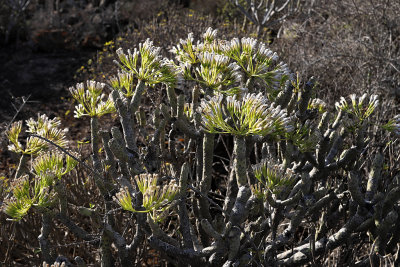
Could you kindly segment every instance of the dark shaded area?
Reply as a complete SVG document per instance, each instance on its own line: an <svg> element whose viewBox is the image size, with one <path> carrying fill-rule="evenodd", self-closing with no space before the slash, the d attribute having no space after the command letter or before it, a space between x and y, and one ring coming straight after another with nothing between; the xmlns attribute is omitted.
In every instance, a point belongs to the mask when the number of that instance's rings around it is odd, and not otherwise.
<svg viewBox="0 0 400 267"><path fill-rule="evenodd" d="M16 111L13 106L18 104L15 98L23 96L30 96L30 101L29 105L55 105L59 102L61 97L65 97L67 94L66 86L71 85L74 81L73 75L75 71L92 53L88 52L58 51L49 53L41 52L35 52L26 47L13 53L12 48L3 48L0 52L0 91L2 96L0 99L0 121L9 121L14 115Z"/></svg>
<svg viewBox="0 0 400 267"><path fill-rule="evenodd" d="M18 104L17 97L30 96L30 101L24 109L28 117L32 116L44 106L53 105L55 111L60 103L60 98L68 95L67 88L81 79L76 76L76 71L92 57L96 51L102 48L104 43L112 39L121 31L137 29L141 24L150 19L167 5L189 6L190 1L160 1L156 0L144 1L139 0L129 1L98 0L78 1L70 1L66 0L56 1L25 0L21 1L5 0L1 2L0 13L0 92L2 96L0 100L0 122L9 122L15 114ZM26 119L21 113L18 119Z"/></svg>

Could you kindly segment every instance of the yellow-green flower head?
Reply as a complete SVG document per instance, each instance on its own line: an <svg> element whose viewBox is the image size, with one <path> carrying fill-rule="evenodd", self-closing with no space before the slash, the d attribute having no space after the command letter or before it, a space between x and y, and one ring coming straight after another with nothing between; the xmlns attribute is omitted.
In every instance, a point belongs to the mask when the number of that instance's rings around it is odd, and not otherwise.
<svg viewBox="0 0 400 267"><path fill-rule="evenodd" d="M66 174L72 170L77 164L75 160L69 156L63 156L65 155L55 151L49 153L45 153L40 156L33 161L32 166L34 170L35 175L38 176L42 175L48 172L51 172L59 179Z"/></svg>
<svg viewBox="0 0 400 267"><path fill-rule="evenodd" d="M43 115L38 114L38 118L39 119L35 120L31 118L26 121L28 128L27 132L33 133L37 133L44 130L45 129L55 128L60 127L61 123L60 119L56 117L57 118L50 119L46 116L48 115L42 114Z"/></svg>
<svg viewBox="0 0 400 267"><path fill-rule="evenodd" d="M12 124L10 128L7 132L6 134L8 138L11 143L12 144L8 145L8 150L18 153L23 152L22 144L18 141L20 132L21 134L22 128L22 121L17 121Z"/></svg>
<svg viewBox="0 0 400 267"><path fill-rule="evenodd" d="M293 131L288 134L287 134L286 138L292 142L301 152L309 152L314 151L318 143L320 142L323 137L320 131L318 130L313 129L310 125L309 121L306 121L306 123L300 127L297 128Z"/></svg>
<svg viewBox="0 0 400 267"><path fill-rule="evenodd" d="M241 68L235 63L230 63L230 59L226 56L217 54L212 52L205 52L198 55L200 63L200 67L196 68L197 73L199 78L197 81L203 84L207 87L218 91L222 87L227 87L235 84L236 83L240 83L242 76L239 70Z"/></svg>
<svg viewBox="0 0 400 267"><path fill-rule="evenodd" d="M163 186L158 186L157 183L159 178L158 174L142 174L135 177L137 183L139 188L143 195L143 205L148 211L157 210L162 206L168 202L172 201L178 192L178 187L174 180L172 180L167 184Z"/></svg>
<svg viewBox="0 0 400 267"><path fill-rule="evenodd" d="M263 187L269 190L275 194L279 193L281 189L293 183L293 172L289 169L286 170L282 169L280 165L274 164L275 165L270 164L264 159L262 162L253 166L254 175ZM258 192L259 191L263 192L259 188Z"/></svg>
<svg viewBox="0 0 400 267"><path fill-rule="evenodd" d="M5 213L16 220L20 220L27 214L33 203L32 202L30 194L30 187L29 176L25 175L13 181L10 187L14 195L10 198L5 200L2 209Z"/></svg>
<svg viewBox="0 0 400 267"><path fill-rule="evenodd" d="M68 129L61 129L60 126L61 122L58 118L50 119L44 114L42 115L38 114L38 120L31 118L26 121L28 128L26 132L38 135L43 137L49 140L62 147L67 147L67 142L65 134ZM22 121L19 121L12 124L10 128L7 132L7 136L11 143L8 147L9 150L14 152L32 155L36 155L42 151L49 149L48 143L45 141L36 137L28 137L24 149L22 145L19 141L19 136L22 130Z"/></svg>
<svg viewBox="0 0 400 267"><path fill-rule="evenodd" d="M256 50L257 42L257 40L253 38L245 37L243 37L241 41L242 45L242 51L247 54L249 55L253 54L251 53Z"/></svg>
<svg viewBox="0 0 400 267"><path fill-rule="evenodd" d="M114 200L125 210L131 211L132 212L136 212L136 211L133 207L131 193L130 195L129 191L127 187L123 188L121 188L119 192L115 195Z"/></svg>
<svg viewBox="0 0 400 267"><path fill-rule="evenodd" d="M164 83L168 85L176 88L180 88L182 85L184 81L184 79L180 70L175 64L173 61L167 58L164 58L162 62L164 68L168 69L168 72L169 76L165 76L163 77L164 81Z"/></svg>
<svg viewBox="0 0 400 267"><path fill-rule="evenodd" d="M55 179L54 181L55 176L52 171L47 171L37 176L30 180L27 175L14 180L11 186L11 190L14 195L10 198L5 200L4 205L2 208L4 212L15 220L19 220L23 218L28 212L32 207L41 208L47 207L53 204L55 199L56 194L52 189L52 185L54 185Z"/></svg>
<svg viewBox="0 0 400 267"><path fill-rule="evenodd" d="M205 42L205 43L209 43L211 44L215 39L217 35L217 30L215 29L213 30L210 26L203 35L204 36L202 36Z"/></svg>
<svg viewBox="0 0 400 267"><path fill-rule="evenodd" d="M393 119L389 120L389 122L383 126L383 128L391 132L392 132L397 135L400 136L400 115L396 115Z"/></svg>
<svg viewBox="0 0 400 267"><path fill-rule="evenodd" d="M122 71L123 72L118 71L118 76L114 76L109 79L110 84L113 89L117 90L123 93L126 97L129 97L133 96L135 88L134 79L133 74L128 72Z"/></svg>
<svg viewBox="0 0 400 267"><path fill-rule="evenodd" d="M176 55L176 58L180 63L185 64L183 63L195 64L197 61L196 51L196 47L193 43L193 33L189 33L189 34L186 40L180 39L180 43L175 48L175 46L169 51Z"/></svg>
<svg viewBox="0 0 400 267"><path fill-rule="evenodd" d="M74 113L76 118L80 118L84 116L96 117L100 117L106 114L111 113L115 111L114 103L110 97L103 94L103 91L105 84L94 81L87 81L86 89L83 83L78 83L75 88L70 86L69 90L73 98L78 101L79 104L75 107Z"/></svg>
<svg viewBox="0 0 400 267"><path fill-rule="evenodd" d="M252 193L256 198L261 200L264 201L266 197L266 194L268 194L267 190L260 184L262 183L255 183L257 184L250 185L250 188Z"/></svg>
<svg viewBox="0 0 400 267"><path fill-rule="evenodd" d="M141 174L135 177L135 179L139 189L143 196L143 207L146 209L143 211L136 211L132 205L132 199L130 194L127 188L122 189L116 196L116 200L123 209L128 210L134 212L146 212L151 213L152 218L157 220L161 219L159 214L168 209L168 204L173 201L176 195L179 191L179 187L175 182L175 180L170 180L167 184L161 185L157 185L158 179L159 178L158 174Z"/></svg>
<svg viewBox="0 0 400 267"><path fill-rule="evenodd" d="M176 84L176 78L174 74L171 70L169 66L165 65L162 57L160 54L161 48L154 46L152 41L148 39L143 43L139 43L139 51L135 48L132 53L129 48L126 54L121 47L116 52L120 62L116 62L124 71L130 73L139 80L142 81L151 86L154 86L155 84L162 83L172 86Z"/></svg>
<svg viewBox="0 0 400 267"><path fill-rule="evenodd" d="M308 108L311 109L316 109L321 113L325 112L327 105L323 100L316 98L312 100L309 104Z"/></svg>
<svg viewBox="0 0 400 267"><path fill-rule="evenodd" d="M378 96L376 95L371 95L367 104L366 105L365 101L367 98L367 94L365 93L357 101L356 96L354 93L349 96L351 101L351 105L349 105L344 97L341 97L339 102L335 103L336 108L343 111L353 115L361 121L362 121L368 118L373 112L378 105L379 103Z"/></svg>
<svg viewBox="0 0 400 267"><path fill-rule="evenodd" d="M240 41L237 37L222 45L222 53L238 63L248 78L252 77L257 78L264 82L268 87L268 89L278 90L282 86L287 85L289 81L293 78L286 64L281 63L277 63L278 58L277 54L266 47L264 43L259 43L256 39L250 38L242 38Z"/></svg>
<svg viewBox="0 0 400 267"><path fill-rule="evenodd" d="M245 94L241 100L236 100L237 95L226 97L225 102L223 95L217 95L207 100L202 100L199 110L202 116L202 125L207 132L214 133L228 133L240 136L255 135L280 135L293 130L290 119L287 115L286 110L282 110L279 105L276 107L272 104L260 93L258 94Z"/></svg>

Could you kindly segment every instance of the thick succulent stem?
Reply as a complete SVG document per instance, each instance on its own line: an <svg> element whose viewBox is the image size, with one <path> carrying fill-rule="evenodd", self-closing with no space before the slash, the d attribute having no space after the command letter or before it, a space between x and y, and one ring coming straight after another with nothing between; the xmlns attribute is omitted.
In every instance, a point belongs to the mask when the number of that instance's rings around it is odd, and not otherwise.
<svg viewBox="0 0 400 267"><path fill-rule="evenodd" d="M121 94L117 91L115 89L112 93L112 96L114 100L115 106L119 116L124 135L123 135L126 147L130 150L136 153L138 151L136 143L136 136L134 132L132 120L133 120L132 114L130 109L128 105L128 99L127 99Z"/></svg>
<svg viewBox="0 0 400 267"><path fill-rule="evenodd" d="M100 176L98 172L103 173L103 170L99 154L100 141L98 121L98 117L91 117L91 134L92 156L94 168L98 170L96 176L99 176L95 180L98 187L103 197L105 204L105 211L107 215L111 207L109 201L108 193L104 183L104 175ZM114 262L111 249L112 241L106 233L103 233L100 246L102 258L101 259L101 266L106 267L113 266ZM113 218L110 213L106 218L107 222L113 224Z"/></svg>
<svg viewBox="0 0 400 267"><path fill-rule="evenodd" d="M98 118L96 117L92 117L90 122L91 130L91 145L93 156L94 156L97 161L99 157L99 155L100 140L99 131Z"/></svg>
<svg viewBox="0 0 400 267"><path fill-rule="evenodd" d="M94 174L94 178L95 182L101 193L104 196L108 194L104 184L104 179L101 174L102 174L103 170L99 156L99 143L100 139L99 134L98 117L92 117L90 122L91 126L91 137L92 157L94 169L97 171Z"/></svg>
<svg viewBox="0 0 400 267"><path fill-rule="evenodd" d="M113 229L111 225L107 224L105 224L105 228L104 230L108 237L115 241L114 242L118 250L118 253L121 264L121 266L133 266L132 258L130 256L129 250L127 246L126 247L126 242L125 238Z"/></svg>
<svg viewBox="0 0 400 267"><path fill-rule="evenodd" d="M187 191L186 193L188 180L189 172L189 167L188 163L184 163L182 166L181 170L179 183L180 187L179 213L179 214L181 230L180 228L180 232L182 233L184 248L193 249L193 243L190 231L190 224L187 207L186 206L186 200L185 202Z"/></svg>
<svg viewBox="0 0 400 267"><path fill-rule="evenodd" d="M100 245L101 263L101 267L110 267L114 266L114 260L112 254L112 248L111 250L112 241L110 237L105 233L102 236Z"/></svg>
<svg viewBox="0 0 400 267"><path fill-rule="evenodd" d="M110 139L110 135L109 131L101 131L100 134L102 139L105 155L105 159L103 162L107 169L106 172L109 174L106 176L107 180L106 182L107 188L108 188L112 182L112 177L117 177L117 162L116 162L111 149L109 145Z"/></svg>
<svg viewBox="0 0 400 267"><path fill-rule="evenodd" d="M171 106L172 114L172 116L175 116L177 113L177 97L175 93L175 89L173 87L169 86L167 86L167 94L169 102Z"/></svg>
<svg viewBox="0 0 400 267"><path fill-rule="evenodd" d="M167 243L152 235L148 239L150 246L164 253L169 256L173 257L177 259L177 261L193 266L204 266L204 262L201 257L204 256L199 252L195 251L191 249L182 249L175 246Z"/></svg>
<svg viewBox="0 0 400 267"><path fill-rule="evenodd" d="M379 153L375 156L373 163L372 164L372 165L367 186L367 190L365 196L366 200L371 201L373 198L377 190L377 188L381 178L381 172L383 164L383 155Z"/></svg>
<svg viewBox="0 0 400 267"><path fill-rule="evenodd" d="M236 174L237 183L239 187L248 185L247 173L246 154L246 143L245 138L240 136L236 136L235 138L234 136L234 150L233 152L235 156L234 163L234 167Z"/></svg>
<svg viewBox="0 0 400 267"><path fill-rule="evenodd" d="M299 105L299 114L298 114L300 119L304 121L307 119L306 113L309 102L309 101L311 97L313 86L313 82L311 81L309 82L307 82L303 92L301 92L300 100Z"/></svg>
<svg viewBox="0 0 400 267"><path fill-rule="evenodd" d="M277 263L280 266L299 266L304 264L310 261L313 256L317 256L332 250L336 248L344 243L349 239L352 232L366 219L364 211L358 211L354 216L350 218L348 222L338 231L332 235L327 238L323 238L315 242L314 247L314 252L310 249L310 245L309 243L296 247L289 252L284 252L276 256L278 260Z"/></svg>
<svg viewBox="0 0 400 267"><path fill-rule="evenodd" d="M45 212L42 215L42 223L41 232L39 236L38 235L39 245L41 250L42 256L43 261L50 263L54 262L54 257L52 257L51 252L51 246L48 238L50 234L52 221L52 218L50 214L51 213Z"/></svg>
<svg viewBox="0 0 400 267"><path fill-rule="evenodd" d="M138 109L140 104L141 98L146 89L145 82L141 80L139 80L135 90L135 92L130 102L130 112L133 116Z"/></svg>
<svg viewBox="0 0 400 267"><path fill-rule="evenodd" d="M233 207L236 197L238 190L238 186L236 180L236 174L233 168L232 168L230 173L228 182L226 195L223 208L226 213L229 214L231 211Z"/></svg>
<svg viewBox="0 0 400 267"><path fill-rule="evenodd" d="M205 195L207 195L211 188L212 174L212 167L214 151L214 134L205 133L203 139L203 160L202 179L200 183L200 191ZM207 199L202 197L199 202L200 206L200 210L202 217L211 220L211 216L209 210L210 205Z"/></svg>
<svg viewBox="0 0 400 267"><path fill-rule="evenodd" d="M54 218L55 217L57 219L64 225L77 237L81 239L86 241L90 241L93 245L98 245L98 243L94 237L86 231L80 227L73 221L64 214L58 213L60 214L55 214Z"/></svg>
<svg viewBox="0 0 400 267"><path fill-rule="evenodd" d="M381 255L385 255L385 252L388 241L388 233L394 228L392 228L394 223L395 224L398 218L398 215L396 211L390 211L386 216L386 217L381 220L378 224L377 231L378 235L376 240L375 241L376 246L375 247L375 251Z"/></svg>

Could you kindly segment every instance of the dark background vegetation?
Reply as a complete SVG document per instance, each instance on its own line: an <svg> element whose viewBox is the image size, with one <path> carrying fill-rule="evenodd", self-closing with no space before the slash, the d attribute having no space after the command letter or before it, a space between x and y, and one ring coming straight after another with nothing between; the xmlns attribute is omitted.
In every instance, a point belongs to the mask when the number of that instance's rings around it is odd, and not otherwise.
<svg viewBox="0 0 400 267"><path fill-rule="evenodd" d="M66 88L86 79L102 81L115 74L114 53L118 47L130 48L150 37L167 54L172 45L192 31L198 37L209 26L219 29L219 35L228 38L246 36L257 37L256 27L244 18L242 14L227 1L163 0L81 0L0 0L0 122L3 131L12 120L27 119L39 112L54 116L60 116L76 139L83 140L88 137L87 129L73 118L72 105ZM374 93L379 95L384 107L380 112L400 114L400 0L343 0L339 1L325 0L303 0L299 10L271 28L265 28L258 37L266 42L304 82L313 76L317 82L317 95L331 105L341 97L353 93ZM7 222L4 213L0 213L0 264L13 265L40 264L37 239L41 218L31 215L19 222ZM6 195L7 177L13 177L16 162L6 149L6 142L2 134L0 152L0 194ZM70 245L74 239L60 229L55 240L65 240L59 247L59 254L73 257L76 249L88 248L86 244ZM72 186L73 195L85 204L85 193L93 189L94 185L87 184L84 192ZM331 262L338 265L346 260L344 253L331 254ZM150 265L159 264L150 261L153 256L151 251L143 253L144 262ZM94 263L97 256L88 250L86 259ZM360 257L368 253L369 248L361 248Z"/></svg>

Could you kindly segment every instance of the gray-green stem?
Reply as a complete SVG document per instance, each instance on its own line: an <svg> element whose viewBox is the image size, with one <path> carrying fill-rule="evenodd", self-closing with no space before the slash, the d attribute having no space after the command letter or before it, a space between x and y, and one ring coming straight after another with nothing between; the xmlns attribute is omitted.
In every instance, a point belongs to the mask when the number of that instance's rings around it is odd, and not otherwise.
<svg viewBox="0 0 400 267"><path fill-rule="evenodd" d="M42 223L41 232L39 236L38 237L40 247L42 255L43 261L46 261L47 263L51 263L55 261L51 254L51 248L50 243L48 239L50 234L52 221L52 217L50 213L46 212L45 211L42 215Z"/></svg>
<svg viewBox="0 0 400 267"><path fill-rule="evenodd" d="M237 182L239 187L248 185L247 175L246 156L246 145L245 138L241 136L235 136L234 139L234 155L236 156L234 160L234 167L236 174Z"/></svg>
<svg viewBox="0 0 400 267"><path fill-rule="evenodd" d="M204 133L203 142L203 160L202 179L200 183L200 190L205 196L209 192L211 188L212 174L212 168L214 148L214 134ZM206 199L202 197L199 201L200 206L200 210L202 217L207 219L210 221L212 220L209 211L209 203Z"/></svg>
<svg viewBox="0 0 400 267"><path fill-rule="evenodd" d="M133 116L138 109L140 104L141 98L146 88L145 83L144 81L139 80L135 90L135 92L131 100L130 105L130 111Z"/></svg>

